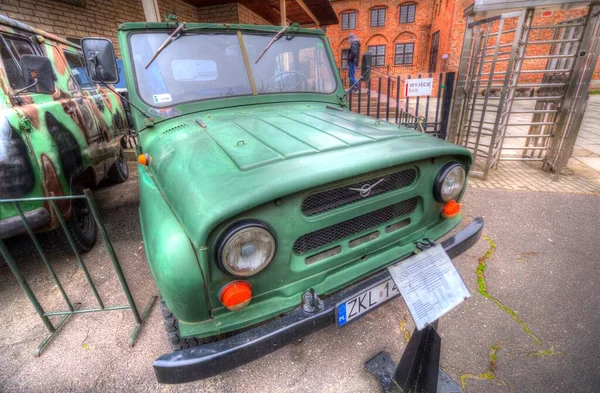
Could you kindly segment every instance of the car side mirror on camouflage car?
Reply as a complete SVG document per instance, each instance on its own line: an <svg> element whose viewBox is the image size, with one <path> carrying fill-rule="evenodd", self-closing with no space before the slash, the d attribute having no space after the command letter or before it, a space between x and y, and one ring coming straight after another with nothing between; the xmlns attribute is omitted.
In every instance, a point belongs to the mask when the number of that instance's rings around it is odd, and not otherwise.
<svg viewBox="0 0 600 393"><path fill-rule="evenodd" d="M111 41L105 38L92 38L86 37L81 40L82 49L84 54L85 64L90 80L95 83L108 84L113 84L119 82L119 74L117 66L116 57L113 45Z"/></svg>
<svg viewBox="0 0 600 393"><path fill-rule="evenodd" d="M51 63L47 57L34 55L22 55L21 58L20 63L23 79L25 83L25 87L14 92L18 95L24 92L44 94L53 94L55 90L55 77Z"/></svg>

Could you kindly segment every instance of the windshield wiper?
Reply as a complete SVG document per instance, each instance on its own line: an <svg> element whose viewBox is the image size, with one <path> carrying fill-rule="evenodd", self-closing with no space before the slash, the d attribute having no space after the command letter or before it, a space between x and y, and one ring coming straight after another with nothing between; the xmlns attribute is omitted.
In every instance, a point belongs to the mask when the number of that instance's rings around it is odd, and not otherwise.
<svg viewBox="0 0 600 393"><path fill-rule="evenodd" d="M178 38L180 37L180 33L183 29L185 26L185 22L179 25L175 30L163 43L156 51L151 58L145 67L145 69L149 69L148 68L155 59L164 49Z"/></svg>
<svg viewBox="0 0 600 393"><path fill-rule="evenodd" d="M255 64L257 64L270 47L287 31L288 27L289 26L285 26L283 29L278 32L264 49L259 56L255 62Z"/></svg>

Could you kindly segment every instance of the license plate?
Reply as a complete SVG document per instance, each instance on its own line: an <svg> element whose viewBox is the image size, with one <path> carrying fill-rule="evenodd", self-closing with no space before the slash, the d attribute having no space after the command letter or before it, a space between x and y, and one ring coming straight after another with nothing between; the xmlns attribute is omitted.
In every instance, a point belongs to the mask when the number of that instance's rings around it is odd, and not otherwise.
<svg viewBox="0 0 600 393"><path fill-rule="evenodd" d="M381 305L392 298L398 296L400 292L396 286L392 278L388 278L373 285L358 294L344 300L336 305L336 319L338 327L343 326L356 319L362 315Z"/></svg>

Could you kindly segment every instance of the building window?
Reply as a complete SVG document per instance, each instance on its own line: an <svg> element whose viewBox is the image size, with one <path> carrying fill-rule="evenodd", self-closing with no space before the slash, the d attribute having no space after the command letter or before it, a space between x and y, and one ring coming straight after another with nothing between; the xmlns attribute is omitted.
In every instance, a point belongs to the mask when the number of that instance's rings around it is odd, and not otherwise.
<svg viewBox="0 0 600 393"><path fill-rule="evenodd" d="M357 12L353 11L349 12L346 12L342 13L342 30L348 30L355 29L356 27L356 20Z"/></svg>
<svg viewBox="0 0 600 393"><path fill-rule="evenodd" d="M349 49L343 49L341 55L341 66L342 68L346 68L348 67L348 63Z"/></svg>
<svg viewBox="0 0 600 393"><path fill-rule="evenodd" d="M404 5L400 6L400 23L414 23L415 21L416 9L416 4L407 4L409 5Z"/></svg>
<svg viewBox="0 0 600 393"><path fill-rule="evenodd" d="M436 72L437 64L437 60L439 49L439 31L432 35L432 37L430 51L429 71L427 72Z"/></svg>
<svg viewBox="0 0 600 393"><path fill-rule="evenodd" d="M22 55L32 55L36 54L32 45L28 40L10 36L0 36L0 57L3 63L6 74L11 87L16 90L26 87L27 85L26 81L22 74L20 63Z"/></svg>
<svg viewBox="0 0 600 393"><path fill-rule="evenodd" d="M384 26L385 24L385 19L386 9L384 8L376 8L378 9L373 9L371 10L370 19L370 25L371 27Z"/></svg>
<svg viewBox="0 0 600 393"><path fill-rule="evenodd" d="M374 46L368 46L368 52L372 54L372 66L384 66L385 64L385 45L378 45Z"/></svg>
<svg viewBox="0 0 600 393"><path fill-rule="evenodd" d="M395 49L395 65L409 65L413 63L414 51L414 43L402 43L400 44L396 44Z"/></svg>

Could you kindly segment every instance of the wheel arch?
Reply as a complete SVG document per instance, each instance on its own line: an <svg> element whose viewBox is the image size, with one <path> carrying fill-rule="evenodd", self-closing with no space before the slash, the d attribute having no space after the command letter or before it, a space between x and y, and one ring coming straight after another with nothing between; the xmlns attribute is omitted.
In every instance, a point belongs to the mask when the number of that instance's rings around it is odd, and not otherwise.
<svg viewBox="0 0 600 393"><path fill-rule="evenodd" d="M176 318L183 322L200 322L210 318L209 304L206 296L204 280L194 248L187 235L160 192L148 174L146 168L138 164L138 174L140 189L140 206L139 210L142 233L147 260L153 277L160 294L168 307Z"/></svg>

